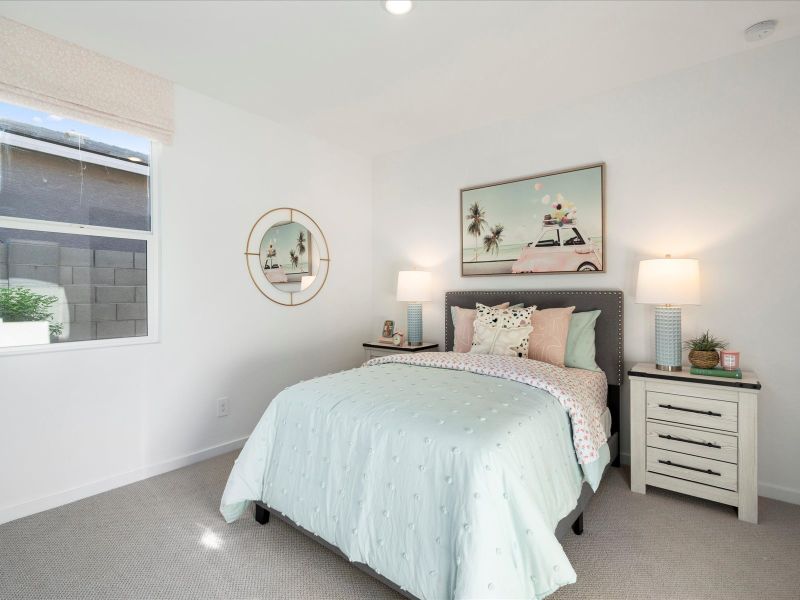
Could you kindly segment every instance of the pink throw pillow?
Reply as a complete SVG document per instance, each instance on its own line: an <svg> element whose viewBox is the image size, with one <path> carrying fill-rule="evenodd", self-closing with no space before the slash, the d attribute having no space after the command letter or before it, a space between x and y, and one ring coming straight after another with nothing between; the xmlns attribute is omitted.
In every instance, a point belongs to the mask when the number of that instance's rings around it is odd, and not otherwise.
<svg viewBox="0 0 800 600"><path fill-rule="evenodd" d="M571 317L575 307L542 309L534 311L532 318L533 330L529 337L529 358L539 361L548 363L564 368L564 360Z"/></svg>
<svg viewBox="0 0 800 600"><path fill-rule="evenodd" d="M477 314L476 309L467 309L459 307L455 307L454 336L454 352L466 353L470 352L473 340L474 332L474 324ZM505 302L492 308L504 309L509 307L510 302Z"/></svg>

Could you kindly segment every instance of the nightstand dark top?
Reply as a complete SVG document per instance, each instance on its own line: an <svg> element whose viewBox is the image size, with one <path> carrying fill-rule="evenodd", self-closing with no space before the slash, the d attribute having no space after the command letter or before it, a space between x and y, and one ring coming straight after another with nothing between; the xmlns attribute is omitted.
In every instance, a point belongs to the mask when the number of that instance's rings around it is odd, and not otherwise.
<svg viewBox="0 0 800 600"><path fill-rule="evenodd" d="M688 366L685 371L664 371L656 369L655 365L651 363L640 363L633 366L628 375L632 377L638 377L669 380L712 385L760 390L761 385L755 374L751 372L742 372L743 378L741 379L696 375L690 373Z"/></svg>
<svg viewBox="0 0 800 600"><path fill-rule="evenodd" d="M398 352L408 352L412 353L416 352L435 351L438 349L438 343L423 343L422 345L414 346L410 346L405 343L399 345L380 343L382 342L365 342L362 347L369 348L375 348L380 349L395 350Z"/></svg>

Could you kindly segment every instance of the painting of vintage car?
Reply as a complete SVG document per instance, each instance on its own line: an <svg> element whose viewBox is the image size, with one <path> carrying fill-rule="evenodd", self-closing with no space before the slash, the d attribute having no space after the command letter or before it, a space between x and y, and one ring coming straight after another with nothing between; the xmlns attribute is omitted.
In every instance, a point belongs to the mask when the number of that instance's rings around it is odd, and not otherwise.
<svg viewBox="0 0 800 600"><path fill-rule="evenodd" d="M462 275L505 275L601 272L605 270L603 258L604 244L604 163L469 188L461 189L461 255Z"/></svg>

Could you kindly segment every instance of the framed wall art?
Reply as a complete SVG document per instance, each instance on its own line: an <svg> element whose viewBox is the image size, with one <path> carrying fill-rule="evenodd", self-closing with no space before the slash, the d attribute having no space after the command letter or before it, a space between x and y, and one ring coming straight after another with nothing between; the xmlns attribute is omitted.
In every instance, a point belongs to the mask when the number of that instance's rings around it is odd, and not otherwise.
<svg viewBox="0 0 800 600"><path fill-rule="evenodd" d="M545 274L605 271L604 254L604 194L605 164L599 163L580 167L462 189L460 198L461 254L461 276Z"/></svg>

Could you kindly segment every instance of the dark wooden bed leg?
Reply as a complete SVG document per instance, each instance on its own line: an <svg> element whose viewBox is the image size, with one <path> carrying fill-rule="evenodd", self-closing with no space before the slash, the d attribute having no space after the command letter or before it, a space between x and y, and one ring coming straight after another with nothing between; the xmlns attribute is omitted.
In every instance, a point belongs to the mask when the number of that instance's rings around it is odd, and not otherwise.
<svg viewBox="0 0 800 600"><path fill-rule="evenodd" d="M584 530L583 513L581 513L572 525L573 532L577 535L582 535Z"/></svg>
<svg viewBox="0 0 800 600"><path fill-rule="evenodd" d="M257 504L255 506L255 519L258 523L263 525L269 522L270 514L268 510Z"/></svg>
<svg viewBox="0 0 800 600"><path fill-rule="evenodd" d="M621 467L621 457L619 453L618 453L616 457L612 462L612 466L617 468Z"/></svg>

